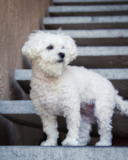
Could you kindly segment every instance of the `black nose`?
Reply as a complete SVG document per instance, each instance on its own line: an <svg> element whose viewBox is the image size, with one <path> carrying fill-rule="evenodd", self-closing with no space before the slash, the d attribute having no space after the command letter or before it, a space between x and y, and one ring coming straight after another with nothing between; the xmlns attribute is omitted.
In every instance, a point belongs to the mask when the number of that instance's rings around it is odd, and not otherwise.
<svg viewBox="0 0 128 160"><path fill-rule="evenodd" d="M65 56L65 54L61 52L57 55L61 56L59 57L63 59Z"/></svg>

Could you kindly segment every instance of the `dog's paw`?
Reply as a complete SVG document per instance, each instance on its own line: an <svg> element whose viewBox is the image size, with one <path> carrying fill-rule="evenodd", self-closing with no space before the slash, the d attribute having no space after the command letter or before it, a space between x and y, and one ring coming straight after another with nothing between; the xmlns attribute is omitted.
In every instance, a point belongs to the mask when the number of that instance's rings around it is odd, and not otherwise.
<svg viewBox="0 0 128 160"><path fill-rule="evenodd" d="M78 141L74 138L69 138L69 137L65 139L62 143L63 146L77 146L78 145Z"/></svg>
<svg viewBox="0 0 128 160"><path fill-rule="evenodd" d="M57 143L56 142L48 141L44 141L39 145L44 146L57 146Z"/></svg>
<svg viewBox="0 0 128 160"><path fill-rule="evenodd" d="M111 142L104 141L100 141L96 143L95 146L111 146Z"/></svg>

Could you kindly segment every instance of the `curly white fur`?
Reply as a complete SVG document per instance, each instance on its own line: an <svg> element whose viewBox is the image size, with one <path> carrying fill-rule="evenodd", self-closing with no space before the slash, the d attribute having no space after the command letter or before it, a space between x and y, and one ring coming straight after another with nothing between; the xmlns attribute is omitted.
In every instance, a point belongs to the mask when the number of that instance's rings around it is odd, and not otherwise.
<svg viewBox="0 0 128 160"><path fill-rule="evenodd" d="M121 97L117 95L117 92L112 85L110 81L98 74L92 71L88 70L83 67L71 66L67 65L76 58L78 52L77 48L73 39L66 35L62 34L57 34L45 33L41 31L37 31L36 33L30 34L29 39L25 44L22 49L22 53L27 56L31 59L33 68L32 72L31 83L31 91L30 96L37 112L41 119L43 124L43 129L47 136L47 140L40 145L47 146L53 146L57 145L57 141L58 135L57 127L58 127L56 118L58 115L66 117L67 125L68 132L66 138L62 143L62 145L69 146L84 146L89 142L90 138L91 123L93 115L97 118L98 128L99 126L98 132L100 136L100 141L95 145L100 146L107 146L111 145L112 134L111 133L112 128L111 123L111 119L116 105L123 113L128 114L128 107ZM61 57L59 53L63 53L65 57ZM49 50L48 46L52 47Z"/></svg>

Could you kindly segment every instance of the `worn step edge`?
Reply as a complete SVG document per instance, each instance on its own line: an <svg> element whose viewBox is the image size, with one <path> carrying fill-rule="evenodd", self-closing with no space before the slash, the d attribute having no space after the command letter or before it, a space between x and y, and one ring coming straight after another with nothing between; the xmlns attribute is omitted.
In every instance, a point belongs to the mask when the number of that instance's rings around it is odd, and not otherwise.
<svg viewBox="0 0 128 160"><path fill-rule="evenodd" d="M31 101L0 101L0 114L1 114L11 121L17 124L23 125L36 128L40 128L41 130L42 126L41 121L39 116L37 115L35 110L33 106ZM128 132L127 127L128 118L124 115L120 115L120 111L119 111L116 109L115 108L112 120L113 132L113 134L115 134L119 136L123 136L122 135L126 137ZM57 116L58 126L58 130L61 132L67 132L66 125L66 121L64 117ZM93 128L91 134L91 136L97 137L98 136L97 131L97 125L95 124L91 127ZM125 101L128 103L128 100ZM118 127L119 126L121 127Z"/></svg>
<svg viewBox="0 0 128 160"><path fill-rule="evenodd" d="M62 29L123 29L121 28L126 29L128 28L128 16L85 16L77 16L73 17L51 17L43 18L43 24L44 24L46 29L56 29L60 27L62 27Z"/></svg>
<svg viewBox="0 0 128 160"><path fill-rule="evenodd" d="M0 101L0 114L36 114L36 112L34 108L31 100L15 100L11 101L7 100L8 101Z"/></svg>
<svg viewBox="0 0 128 160"><path fill-rule="evenodd" d="M81 12L80 13L84 12L88 13L89 11L90 13L97 12L119 12L128 11L128 5L126 4L124 5L106 5L108 6L103 5L95 6L97 5L91 6L85 6L87 5L83 6L84 5L80 6L50 6L48 7L48 11L50 14L53 13L69 13L67 12L72 13L77 13Z"/></svg>
<svg viewBox="0 0 128 160"><path fill-rule="evenodd" d="M113 79L118 80L128 80L128 70L127 68L123 69L118 69L114 68L116 69L90 69L100 74L108 79L115 80ZM19 70L15 70L15 79L18 81L30 81L32 72L32 70L28 69L17 69Z"/></svg>
<svg viewBox="0 0 128 160"><path fill-rule="evenodd" d="M35 110L31 100L12 100L14 101L7 100L3 101L5 100L2 101L1 99L0 104L0 114L36 114L37 112ZM116 110L115 110L114 114L120 114L120 111ZM128 100L124 100L127 102L128 104Z"/></svg>
<svg viewBox="0 0 128 160"><path fill-rule="evenodd" d="M107 160L113 160L117 159L126 160L128 156L128 151L127 153L128 147L113 147L115 146L107 147L93 147L89 146L83 147L51 147L33 146L0 146L0 154L1 160L8 160L6 159L15 160L36 160L46 160L44 159L51 160L74 160L93 160L91 159L100 160L98 159Z"/></svg>
<svg viewBox="0 0 128 160"><path fill-rule="evenodd" d="M72 16L70 17L47 17L43 18L43 24L45 25L60 24L85 24L106 23L127 23L128 21L128 16L74 16L74 17Z"/></svg>
<svg viewBox="0 0 128 160"><path fill-rule="evenodd" d="M110 80L114 86L119 92L120 95L123 96L124 99L128 99L128 69L126 68L124 69L91 69L94 70L96 72L97 72L108 79L110 79ZM31 75L32 71L30 70L16 70L15 73L15 78L23 90L28 94L30 93L30 83Z"/></svg>
<svg viewBox="0 0 128 160"><path fill-rule="evenodd" d="M101 47L96 46L98 47L91 46L93 47L78 47L79 52L78 57L82 56L86 56L84 57L87 58L87 56L104 56L102 57L107 56L128 56L128 46L122 46L124 47L120 46L116 46L118 47L112 46L113 47L109 46Z"/></svg>
<svg viewBox="0 0 128 160"><path fill-rule="evenodd" d="M67 35L71 36L75 40L77 45L80 46L128 46L128 29L95 29L89 30L85 29L79 30L74 30L70 29L72 30L64 30L60 31L56 30L44 30L45 33L49 32L54 34L61 33L65 33Z"/></svg>
<svg viewBox="0 0 128 160"><path fill-rule="evenodd" d="M84 5L82 4L89 5L101 5L116 4L128 4L128 0L113 0L115 1L111 0L53 0L54 4L57 5L78 5L79 4Z"/></svg>
<svg viewBox="0 0 128 160"><path fill-rule="evenodd" d="M127 38L128 36L128 29L100 29L86 30L82 29L84 30L62 30L61 32L66 34L72 37L73 38L124 38L122 37ZM59 32L58 30L42 30L47 33L48 32L55 34Z"/></svg>

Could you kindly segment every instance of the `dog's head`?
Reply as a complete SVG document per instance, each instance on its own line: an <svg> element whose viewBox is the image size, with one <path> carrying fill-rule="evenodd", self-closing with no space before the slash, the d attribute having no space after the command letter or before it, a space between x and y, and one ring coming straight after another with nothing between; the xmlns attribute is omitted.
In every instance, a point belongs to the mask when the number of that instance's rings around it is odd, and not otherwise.
<svg viewBox="0 0 128 160"><path fill-rule="evenodd" d="M56 77L61 75L66 65L67 65L76 58L78 51L75 43L73 39L70 37L66 35L62 34L57 34L45 33L41 31L37 31L36 33L33 33L29 35L28 40L24 45L22 49L22 53L32 60L32 64L37 66L38 67L43 70L43 72L49 76L51 76Z"/></svg>

